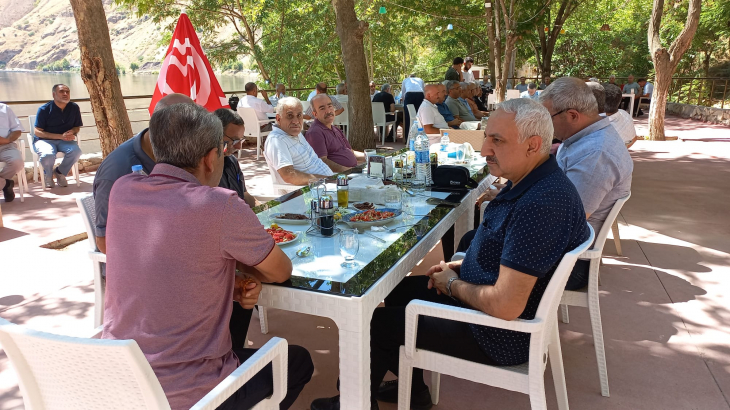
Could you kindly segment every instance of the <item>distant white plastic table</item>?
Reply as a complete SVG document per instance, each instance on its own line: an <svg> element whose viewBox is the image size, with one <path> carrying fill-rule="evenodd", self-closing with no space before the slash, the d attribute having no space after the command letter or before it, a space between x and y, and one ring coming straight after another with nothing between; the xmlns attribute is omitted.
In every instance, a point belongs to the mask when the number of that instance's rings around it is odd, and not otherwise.
<svg viewBox="0 0 730 410"><path fill-rule="evenodd" d="M455 229L454 244L473 226L475 201L496 178L487 174L476 187L466 195L459 206L449 211L440 208L433 213L443 215L421 239L401 255L398 251L401 245L408 237L404 228L394 233L380 232L369 232L387 241L382 243L365 235L359 235L360 250L355 259L361 268L349 269L340 266L344 259L340 255L337 237L325 238L309 235L294 244L281 247L292 260L294 266L293 275L294 287L275 285L264 285L258 303L261 306L331 318L339 328L340 400L342 409L370 410L370 322L375 309L406 275L437 243L452 225ZM301 213L306 209L304 200L310 200L314 196L305 194L258 214L262 224L268 224L268 213L285 212ZM424 215L436 207L425 202L426 198L417 196L413 214ZM306 258L295 257L295 251L305 245L312 247L312 255ZM484 169L485 159L480 157L469 166L472 170ZM305 231L309 225L280 225L284 228L293 231ZM386 270L382 275L368 276L368 269L377 269ZM431 192L432 197L445 198L447 193ZM403 225L400 221L394 221L391 226ZM413 223L421 218L415 217Z"/></svg>

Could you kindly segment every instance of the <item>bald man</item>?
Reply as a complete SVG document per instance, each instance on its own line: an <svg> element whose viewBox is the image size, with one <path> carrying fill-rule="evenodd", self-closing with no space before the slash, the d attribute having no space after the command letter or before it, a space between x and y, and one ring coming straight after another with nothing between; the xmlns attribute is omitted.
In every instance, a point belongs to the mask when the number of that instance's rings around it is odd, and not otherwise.
<svg viewBox="0 0 730 410"><path fill-rule="evenodd" d="M98 169L96 173L93 185L93 192L95 203L95 212L96 216L95 225L96 245L100 252L106 253L106 226L109 196L113 185L117 179L132 172L132 165L141 165L147 174L151 173L156 163L150 139L149 129L147 128L122 144L109 154ZM155 106L154 113L173 104L196 104L191 98L182 94L175 93L164 96Z"/></svg>
<svg viewBox="0 0 730 410"><path fill-rule="evenodd" d="M440 88L438 84L429 84L424 87L425 94L425 98L418 111L418 119L421 126L427 134L440 134L439 129L450 129L450 127L443 116L439 111L437 105L440 101Z"/></svg>

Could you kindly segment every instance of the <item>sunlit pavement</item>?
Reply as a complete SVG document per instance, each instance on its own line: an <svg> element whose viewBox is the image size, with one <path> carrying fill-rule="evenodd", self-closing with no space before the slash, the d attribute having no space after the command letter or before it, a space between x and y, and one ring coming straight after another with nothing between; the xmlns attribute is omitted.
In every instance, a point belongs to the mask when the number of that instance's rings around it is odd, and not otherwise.
<svg viewBox="0 0 730 410"><path fill-rule="evenodd" d="M730 291L730 129L671 117L667 120L667 135L678 135L681 141L663 142L638 141L631 149L635 165L632 196L619 217L624 257L617 257L612 239L607 240L601 272L601 306L611 397L601 397L587 308L570 308L570 324L559 324L570 405L575 409L730 409L730 305L725 297ZM2 203L5 227L0 229L0 317L35 328L69 335L82 335L92 327L93 306L92 267L85 254L88 248L84 241L59 252L38 246L85 231L73 198L91 190L93 175L87 173L78 189L69 178L70 187L45 191L31 182L31 194L24 202ZM315 376L292 408L306 409L313 398L335 395L338 359L337 328L329 319L273 310L269 312L270 334L261 335L256 313L252 321L249 336L254 346L260 346L274 335L308 348L316 364ZM442 378L441 400L436 409L530 409L527 396L446 376ZM257 161L251 147L241 161L249 190L255 195L270 195L270 178L264 160ZM0 352L0 410L23 408L15 376L6 358ZM440 258L441 250L438 245L414 271L417 275ZM556 408L550 371L545 372L549 408ZM646 116L636 121L639 135L646 135ZM397 406L381 404L381 409L390 410Z"/></svg>

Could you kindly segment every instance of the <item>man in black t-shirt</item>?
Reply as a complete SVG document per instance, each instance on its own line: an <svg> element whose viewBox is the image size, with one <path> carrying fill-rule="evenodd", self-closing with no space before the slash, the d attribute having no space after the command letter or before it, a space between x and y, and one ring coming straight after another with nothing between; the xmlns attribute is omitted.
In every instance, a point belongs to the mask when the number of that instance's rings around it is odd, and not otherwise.
<svg viewBox="0 0 730 410"><path fill-rule="evenodd" d="M219 187L232 190L252 208L256 206L256 199L246 191L245 181L237 159L234 154L240 149L245 129L243 120L238 114L227 108L220 108L213 113L222 121L224 129L224 168Z"/></svg>
<svg viewBox="0 0 730 410"><path fill-rule="evenodd" d="M374 95L372 102L382 102L386 113L395 111L395 100L391 92L391 85L386 83L381 86L381 92ZM385 141L394 142L397 135L397 129L398 125L402 125L402 112L398 111L397 115L387 114L386 119L387 122L396 121L395 125L393 126L389 135ZM406 130L403 128L405 134Z"/></svg>

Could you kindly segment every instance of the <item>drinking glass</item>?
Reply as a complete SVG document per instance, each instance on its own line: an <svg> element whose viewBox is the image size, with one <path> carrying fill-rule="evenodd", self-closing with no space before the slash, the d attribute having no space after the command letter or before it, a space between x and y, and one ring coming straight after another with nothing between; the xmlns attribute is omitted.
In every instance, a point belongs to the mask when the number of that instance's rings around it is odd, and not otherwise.
<svg viewBox="0 0 730 410"><path fill-rule="evenodd" d="M385 194L385 204L386 208L390 208L400 210L402 209L402 194L400 190L388 190Z"/></svg>
<svg viewBox="0 0 730 410"><path fill-rule="evenodd" d="M424 218L419 221L419 222L415 224L414 229L418 239L420 240L426 233L428 229L428 218Z"/></svg>
<svg viewBox="0 0 730 410"><path fill-rule="evenodd" d="M465 149L463 145L460 145L457 150L456 154L456 158L457 162L461 163L464 162L465 156Z"/></svg>
<svg viewBox="0 0 730 410"><path fill-rule="evenodd" d="M359 249L359 240L357 230L343 229L340 234L339 243L341 256L342 255L346 261L341 264L342 267L351 268L357 265L354 261Z"/></svg>
<svg viewBox="0 0 730 410"><path fill-rule="evenodd" d="M366 157L366 163L367 165L367 161L370 155L376 155L377 152L376 149L366 149L365 148L364 153Z"/></svg>

